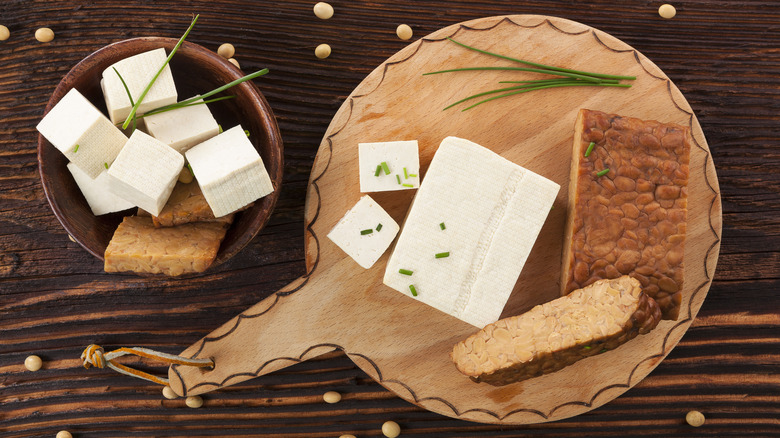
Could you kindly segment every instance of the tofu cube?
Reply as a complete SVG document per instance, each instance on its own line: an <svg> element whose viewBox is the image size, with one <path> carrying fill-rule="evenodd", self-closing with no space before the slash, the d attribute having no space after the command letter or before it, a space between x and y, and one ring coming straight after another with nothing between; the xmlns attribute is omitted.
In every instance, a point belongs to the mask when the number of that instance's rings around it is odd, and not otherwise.
<svg viewBox="0 0 780 438"><path fill-rule="evenodd" d="M94 179L91 178L73 163L68 163L67 167L85 198L94 215L98 216L109 213L121 211L133 208L133 204L113 194L108 188L108 175L105 169Z"/></svg>
<svg viewBox="0 0 780 438"><path fill-rule="evenodd" d="M418 300L480 328L498 319L509 297L560 188L558 184L507 160L478 144L455 137L447 137L440 145L427 171L425 180L416 194L397 243L387 265L383 283L407 295L413 295L409 285L414 286ZM404 275L400 270L411 271L413 275Z"/></svg>
<svg viewBox="0 0 780 438"><path fill-rule="evenodd" d="M386 211L369 196L365 194L343 217L329 233L328 238L332 241L363 268L367 269L374 265L391 244L399 231L399 226Z"/></svg>
<svg viewBox="0 0 780 438"><path fill-rule="evenodd" d="M79 92L75 89L71 89L46 115L37 126L37 130L54 146L91 178L95 178L106 169L105 165L111 165L127 141L127 137L116 127L90 102Z"/></svg>
<svg viewBox="0 0 780 438"><path fill-rule="evenodd" d="M360 192L372 192L402 190L418 188L420 183L419 172L419 150L417 140L411 141L401 141L366 143L359 143L359 162Z"/></svg>
<svg viewBox="0 0 780 438"><path fill-rule="evenodd" d="M123 59L117 62L103 71L101 84L110 120L115 124L122 123L130 113L132 107L130 100L117 72L122 76L135 103L167 58L165 49L160 48ZM177 93L169 63L164 68L143 100L136 113L138 116L152 109L177 102Z"/></svg>
<svg viewBox="0 0 780 438"><path fill-rule="evenodd" d="M193 146L213 137L219 134L219 126L206 104L198 104L143 117L147 133L183 154ZM197 102L203 102L200 98Z"/></svg>
<svg viewBox="0 0 780 438"><path fill-rule="evenodd" d="M127 143L108 170L109 182L108 187L111 192L156 216L160 213L172 191L184 164L184 157L167 145L140 131L136 130L131 136Z"/></svg>
<svg viewBox="0 0 780 438"><path fill-rule="evenodd" d="M233 212L271 193L274 189L261 157L247 137L241 126L237 126L193 147L184 153L189 163L205 197L214 214L218 218Z"/></svg>

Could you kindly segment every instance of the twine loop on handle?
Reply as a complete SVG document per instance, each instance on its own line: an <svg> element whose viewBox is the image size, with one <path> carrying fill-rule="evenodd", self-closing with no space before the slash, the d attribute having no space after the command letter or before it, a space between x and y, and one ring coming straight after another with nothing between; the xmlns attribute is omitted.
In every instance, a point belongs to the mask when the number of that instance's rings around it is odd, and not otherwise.
<svg viewBox="0 0 780 438"><path fill-rule="evenodd" d="M211 358L197 359L192 359L160 352L141 347L124 347L105 353L103 348L95 344L91 344L81 353L81 359L85 368L92 366L99 368L105 368L106 366L122 374L143 379L149 381L162 385L167 385L169 381L165 378L160 377L114 362L114 360L122 356L131 355L157 360L169 364L174 364L206 368L214 368L214 362Z"/></svg>

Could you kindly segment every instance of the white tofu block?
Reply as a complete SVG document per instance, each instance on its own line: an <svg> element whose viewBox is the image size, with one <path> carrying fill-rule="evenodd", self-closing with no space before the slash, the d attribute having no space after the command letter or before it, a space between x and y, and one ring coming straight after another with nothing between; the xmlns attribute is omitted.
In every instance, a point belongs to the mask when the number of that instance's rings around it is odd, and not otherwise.
<svg viewBox="0 0 780 438"><path fill-rule="evenodd" d="M116 127L76 89L71 89L46 115L37 126L38 131L54 146L91 178L95 178L111 164L127 141L127 137Z"/></svg>
<svg viewBox="0 0 780 438"><path fill-rule="evenodd" d="M156 216L160 213L172 191L184 164L184 158L177 152L163 143L136 129L114 162L108 170L109 182L108 187L111 192Z"/></svg>
<svg viewBox="0 0 780 438"><path fill-rule="evenodd" d="M95 216L99 216L104 214L126 210L135 207L133 204L113 194L108 188L108 175L105 169L94 179L91 178L73 163L68 163L67 167L85 198L92 211Z"/></svg>
<svg viewBox="0 0 780 438"><path fill-rule="evenodd" d="M186 151L185 155L200 186L206 200L216 217L227 215L271 193L274 189L261 157L247 137L241 126L236 126Z"/></svg>
<svg viewBox="0 0 780 438"><path fill-rule="evenodd" d="M359 160L360 192L372 192L402 190L418 188L420 183L418 141L400 141L369 143L359 143ZM383 162L388 166L388 174L381 166ZM381 167L377 176L377 166Z"/></svg>
<svg viewBox="0 0 780 438"><path fill-rule="evenodd" d="M365 194L344 216L330 232L327 237L332 241L363 268L368 269L380 258L394 240L399 230L399 226L386 211L369 196ZM360 234L368 230L372 232L367 234Z"/></svg>
<svg viewBox="0 0 780 438"><path fill-rule="evenodd" d="M129 114L132 107L126 91L115 69L122 76L135 103L167 58L165 49L160 48L129 57L117 62L103 71L101 83L109 116L113 124L122 123ZM141 115L152 109L177 102L177 93L169 63L164 68L143 100L136 114Z"/></svg>
<svg viewBox="0 0 780 438"><path fill-rule="evenodd" d="M511 162L474 142L450 136L440 144L407 216L402 232L388 263L384 278L385 285L411 296L409 286L414 284L419 300L475 326L482 327L498 319L559 191L559 185ZM411 276L400 274L399 269L413 271ZM436 258L436 254L449 252L449 257Z"/></svg>
<svg viewBox="0 0 780 438"><path fill-rule="evenodd" d="M145 123L146 130L150 135L167 144L182 154L193 146L219 134L219 126L209 110L207 104L199 104L181 108L174 110L146 116L142 119ZM203 102L200 98L197 102Z"/></svg>

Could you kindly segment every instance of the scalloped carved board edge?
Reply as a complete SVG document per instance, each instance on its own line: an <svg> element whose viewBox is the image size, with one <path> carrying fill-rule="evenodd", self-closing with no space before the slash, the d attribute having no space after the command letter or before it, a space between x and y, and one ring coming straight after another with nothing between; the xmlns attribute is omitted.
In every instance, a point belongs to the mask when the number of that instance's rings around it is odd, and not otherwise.
<svg viewBox="0 0 780 438"><path fill-rule="evenodd" d="M451 417L486 423L525 424L558 420L586 412L612 400L643 379L670 352L688 328L704 300L714 274L721 236L721 205L716 174L702 130L684 97L662 71L641 54L616 38L580 23L546 16L518 15L484 18L446 27L407 46L374 70L347 99L333 119L323 139L311 173L306 210L306 275L244 312L183 352L186 356L213 357L217 366L209 371L170 367L171 387L182 396L203 393L277 370L334 349L341 349L370 376L401 397L424 408ZM381 284L387 253L369 270L362 269L324 236L360 197L357 172L357 142L419 139L423 175L440 141L449 134L474 140L515 162L558 182L563 187L504 311L506 317L557 297L573 125L580 107L691 126L695 145L691 155L684 299L679 321L663 321L655 330L603 355L586 359L558 372L499 388L473 382L458 373L448 356L453 344L474 332L475 328L394 291ZM466 112L442 110L447 104L471 94L493 88L498 81L522 76L489 71L422 76L423 72L474 65L504 65L508 62L476 54L445 40L449 36L484 49L569 68L638 76L631 89L578 88L545 90L498 100ZM414 194L410 191L376 193L372 195L398 222L402 221Z"/></svg>

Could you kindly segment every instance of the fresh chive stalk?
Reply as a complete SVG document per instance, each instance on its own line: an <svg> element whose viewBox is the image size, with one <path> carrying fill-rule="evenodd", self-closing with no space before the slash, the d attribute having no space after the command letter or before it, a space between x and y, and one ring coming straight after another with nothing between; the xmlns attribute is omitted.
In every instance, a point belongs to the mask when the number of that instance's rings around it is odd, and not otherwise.
<svg viewBox="0 0 780 438"><path fill-rule="evenodd" d="M589 157L595 145L595 142L590 142L590 143L584 155L584 157Z"/></svg>
<svg viewBox="0 0 780 438"><path fill-rule="evenodd" d="M130 120L134 118L138 108L158 77L169 63L173 56L184 41L194 26L200 15L196 15L188 28L171 51L166 60L146 87L139 97L137 102L133 106L123 125L122 124L124 130L128 127Z"/></svg>
<svg viewBox="0 0 780 438"><path fill-rule="evenodd" d="M611 169L607 168L600 171L596 174L598 176L596 177L601 177L607 174L610 170Z"/></svg>
<svg viewBox="0 0 780 438"><path fill-rule="evenodd" d="M484 54L524 64L543 69L551 70L564 73L570 73L587 76L600 79L635 80L635 76L610 75L563 68L527 61L520 59L506 56L472 47L454 40L451 38L447 38L448 40L465 48L471 50Z"/></svg>
<svg viewBox="0 0 780 438"><path fill-rule="evenodd" d="M413 273L413 271L405 269L399 269L399 273L404 275L411 276Z"/></svg>
<svg viewBox="0 0 780 438"><path fill-rule="evenodd" d="M377 165L374 175L376 177L378 177L380 175L381 169L382 171L381 165Z"/></svg>
<svg viewBox="0 0 780 438"><path fill-rule="evenodd" d="M410 292L411 292L414 297L418 296L418 294L414 285L409 285Z"/></svg>
<svg viewBox="0 0 780 438"><path fill-rule="evenodd" d="M383 226L381 223L379 223L376 228L377 233L378 232L381 231L381 230Z"/></svg>
<svg viewBox="0 0 780 438"><path fill-rule="evenodd" d="M435 258L439 259L440 258L444 258L449 257L450 253L448 252L443 252L435 254Z"/></svg>
<svg viewBox="0 0 780 438"><path fill-rule="evenodd" d="M181 102L164 106L150 111L142 115L136 116L136 119L144 118L144 117L148 116L162 113L182 108L187 107L210 103L231 99L235 98L237 96L231 95L227 96L224 96L217 98L187 103L185 104ZM219 130L218 134L223 132L221 125L218 125Z"/></svg>
<svg viewBox="0 0 780 438"><path fill-rule="evenodd" d="M387 163L385 162L383 162L379 164L381 165L381 166L386 175L388 175L390 174L390 170Z"/></svg>
<svg viewBox="0 0 780 438"><path fill-rule="evenodd" d="M373 233L373 229L363 229L365 230L361 230L360 233L362 235L367 235Z"/></svg>
<svg viewBox="0 0 780 438"><path fill-rule="evenodd" d="M590 86L613 87L619 87L628 88L632 86L629 84L623 84L601 83L596 84L579 81L569 81L571 82L564 83L530 87L518 87L516 91L510 92L489 98L478 102L462 110L465 111L487 102L500 98L523 93L542 89L562 87L573 86Z"/></svg>
<svg viewBox="0 0 780 438"><path fill-rule="evenodd" d="M132 97L131 93L125 81L122 76L115 67L112 66L112 68L115 72L120 80L124 88L129 99L130 106L134 106L134 101ZM132 130L135 131L136 127L136 118L133 118L133 123Z"/></svg>

